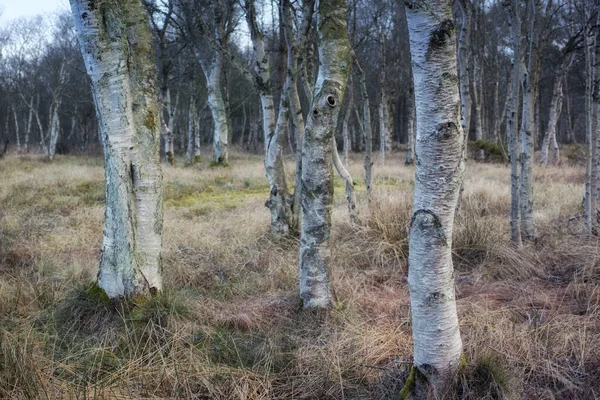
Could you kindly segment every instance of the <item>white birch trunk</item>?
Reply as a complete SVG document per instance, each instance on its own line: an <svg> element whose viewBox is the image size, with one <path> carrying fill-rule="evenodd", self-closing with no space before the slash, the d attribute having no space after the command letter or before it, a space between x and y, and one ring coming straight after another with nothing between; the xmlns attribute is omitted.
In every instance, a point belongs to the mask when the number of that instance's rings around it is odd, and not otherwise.
<svg viewBox="0 0 600 400"><path fill-rule="evenodd" d="M334 136L333 143L333 163L337 171L344 181L346 190L346 197L348 205L348 209L351 223L358 223L358 217L356 207L356 198L354 190L354 183L352 178L341 159L337 150L337 145Z"/></svg>
<svg viewBox="0 0 600 400"><path fill-rule="evenodd" d="M595 191L596 177L594 176L595 152L595 140L593 108L594 62L594 52L595 42L593 34L588 32L590 28L586 23L584 34L585 60L585 123L587 151L585 182L584 209L586 227L589 232L594 232L596 223L595 218L595 211L596 189ZM589 19L588 13L586 13L586 20Z"/></svg>
<svg viewBox="0 0 600 400"><path fill-rule="evenodd" d="M56 148L60 132L60 122L58 113L59 103L52 107L50 123L49 129L50 131L50 140L48 148L48 160L53 161L55 156Z"/></svg>
<svg viewBox="0 0 600 400"><path fill-rule="evenodd" d="M415 151L416 125L416 108L415 103L414 82L412 70L412 63L409 59L411 65L410 76L409 102L408 121L407 150L406 154L405 165L410 165L414 164L415 160Z"/></svg>
<svg viewBox="0 0 600 400"><path fill-rule="evenodd" d="M522 65L522 89L523 93L521 129L521 150L520 161L521 165L520 188L520 200L521 236L522 240L527 241L533 241L537 236L533 213L533 176L534 136L533 130L535 126L535 94L534 85L537 86L537 73L533 70L535 69L536 57L534 53L536 7L532 0L531 2L532 12L530 18L529 47L528 63L526 67Z"/></svg>
<svg viewBox="0 0 600 400"><path fill-rule="evenodd" d="M566 76L567 66L572 63L565 57L561 63L555 79L549 113L548 125L542 141L540 162L542 166L547 166L548 162L550 142L552 143L553 155L553 164L557 164L559 160L559 150L556 138L556 130L559 118L562 110L563 96L563 92L562 83Z"/></svg>
<svg viewBox="0 0 600 400"><path fill-rule="evenodd" d="M270 188L269 199L266 203L271 215L270 231L274 236L283 237L290 234L291 214L290 201L283 160L282 144L289 122L289 110L286 89L289 84L287 78L285 87L282 92L278 118L275 117L274 99L272 89L269 57L265 50L265 46L263 36L258 27L256 16L254 0L247 0L245 4L247 22L250 28L253 45L255 72L254 84L260 94L261 108L263 119L263 131L265 146L265 157L264 161L265 169Z"/></svg>
<svg viewBox="0 0 600 400"><path fill-rule="evenodd" d="M380 55L381 57L379 79L380 93L380 101L378 110L379 122L380 146L379 161L381 165L385 165L385 156L390 147L389 138L390 134L389 129L389 106L385 88L388 83L386 77L386 59L385 36L382 28L379 36L380 44Z"/></svg>
<svg viewBox="0 0 600 400"><path fill-rule="evenodd" d="M194 118L194 162L198 164L201 160L201 152L200 121L199 116L197 113Z"/></svg>
<svg viewBox="0 0 600 400"><path fill-rule="evenodd" d="M409 273L408 280L411 301L414 348L414 364L432 386L435 392L439 393L458 366L462 352L455 298L452 256L452 236L455 210L464 173L464 158L465 138L460 117L461 101L459 93L455 31L452 15L452 0L435 0L427 2L419 1L406 2L416 99L417 127L416 152L417 162L409 245Z"/></svg>
<svg viewBox="0 0 600 400"><path fill-rule="evenodd" d="M104 235L98 280L98 285L111 297L124 296L128 298L154 292L162 290L161 263L162 231L162 179L160 165L160 122L157 100L157 84L151 31L148 25L148 15L140 0L109 0L102 2L92 2L84 0L71 0L71 7L87 72L91 79L94 98L104 147L106 187L106 206Z"/></svg>
<svg viewBox="0 0 600 400"><path fill-rule="evenodd" d="M300 282L300 296L304 308L321 308L328 307L332 301L328 275L330 253L329 244L333 198L333 183L332 154L333 138L343 99L346 84L351 65L350 47L347 29L347 8L345 0L319 1L318 15L319 57L320 64L318 76L307 122L302 153L302 196L300 254L299 268Z"/></svg>
<svg viewBox="0 0 600 400"><path fill-rule="evenodd" d="M186 158L185 165L192 165L195 161L193 158L194 153L195 135L195 120L197 112L196 105L196 98L193 89L190 97L190 101L188 113L188 120L187 139Z"/></svg>
<svg viewBox="0 0 600 400"><path fill-rule="evenodd" d="M30 107L28 113L27 127L26 128L24 140L24 152L27 153L29 152L29 141L31 130L32 123L33 111L32 107ZM29 104L33 104L34 99L33 95L31 98L31 103Z"/></svg>
<svg viewBox="0 0 600 400"><path fill-rule="evenodd" d="M480 91L481 78L482 70L478 55L474 59L473 94L474 105L475 111L475 141L482 141L483 139L482 107L482 95ZM475 159L479 160L483 160L484 156L484 152L481 148L481 150L477 151Z"/></svg>
<svg viewBox="0 0 600 400"><path fill-rule="evenodd" d="M517 6L514 0L505 0L503 3L507 16L510 29L513 52L511 85L508 103L507 135L509 151L511 178L511 191L510 222L511 240L518 249L522 246L520 224L519 201L519 175L518 152L518 110L519 100L521 52L520 39L520 19Z"/></svg>
<svg viewBox="0 0 600 400"><path fill-rule="evenodd" d="M16 110L13 103L12 105L11 103L11 108L13 113L15 129L16 142L17 146L17 152L20 153L21 151L21 147L20 134L18 118Z"/></svg>
<svg viewBox="0 0 600 400"><path fill-rule="evenodd" d="M347 105L345 112L344 117L342 128L343 148L343 155L342 159L344 165L348 166L348 157L351 144L349 130L349 123L353 107L353 90L352 77L350 74L347 89L347 96L348 100Z"/></svg>
<svg viewBox="0 0 600 400"><path fill-rule="evenodd" d="M227 111L221 85L221 76L223 65L223 57L221 53L215 51L213 55L212 60L209 64L203 62L203 70L206 76L208 96L208 104L213 120L213 165L228 165L228 151L229 125L227 121Z"/></svg>
<svg viewBox="0 0 600 400"><path fill-rule="evenodd" d="M470 131L471 111L470 81L469 80L469 63L470 55L469 46L471 42L471 24L472 14L470 6L470 0L460 0L459 3L461 15L461 27L458 39L458 65L461 101L461 119L463 130L468 137Z"/></svg>

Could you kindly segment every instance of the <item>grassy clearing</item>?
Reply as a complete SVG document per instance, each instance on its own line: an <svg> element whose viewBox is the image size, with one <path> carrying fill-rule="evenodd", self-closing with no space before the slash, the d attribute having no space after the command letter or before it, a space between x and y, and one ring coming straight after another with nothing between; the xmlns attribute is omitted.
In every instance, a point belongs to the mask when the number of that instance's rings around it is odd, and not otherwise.
<svg viewBox="0 0 600 400"><path fill-rule="evenodd" d="M131 305L106 300L92 286L101 244L104 194L101 158L60 157L51 165L33 157L8 156L0 160L0 365L0 398L125 398L138 397L248 399L396 399L407 376L412 349L406 265L414 169L404 166L399 153L388 159L385 167L375 166L373 206L368 211L360 158L353 159L350 169L357 183L360 226L350 226L341 181L336 181L331 274L337 302L330 312L318 314L299 311L297 291L297 241L273 242L268 236L267 185L260 157L234 153L229 168L208 168L208 160L196 167L165 167L165 212L164 260L167 292L151 300ZM505 166L469 164L463 200L457 219L454 242L458 306L467 360L447 398L476 399L592 399L600 397L600 272L598 240L584 235L580 212L583 170L573 167L538 169L535 174L535 206L540 240L518 252L508 242L509 173ZM287 165L292 183L293 163Z"/></svg>

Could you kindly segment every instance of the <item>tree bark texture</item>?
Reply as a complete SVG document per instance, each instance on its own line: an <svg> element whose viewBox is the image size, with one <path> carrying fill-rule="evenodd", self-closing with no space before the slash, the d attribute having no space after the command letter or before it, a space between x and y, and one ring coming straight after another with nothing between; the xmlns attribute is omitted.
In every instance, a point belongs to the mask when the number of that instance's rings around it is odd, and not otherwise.
<svg viewBox="0 0 600 400"><path fill-rule="evenodd" d="M455 299L453 266L452 261L452 238L455 210L464 173L465 134L462 128L460 116L461 103L457 65L455 29L452 17L452 0L421 1L406 2L415 89L417 121L416 156L417 162L409 245L409 273L408 280L411 302L414 346L414 365L427 379L435 391L439 392L459 365L462 349Z"/></svg>
<svg viewBox="0 0 600 400"><path fill-rule="evenodd" d="M510 225L511 236L511 240L516 247L520 248L522 244L520 225L519 198L519 174L518 151L518 111L519 99L521 54L520 35L520 20L517 3L513 0L505 0L503 3L507 16L510 29L513 52L511 85L508 104L507 135L509 151L511 184Z"/></svg>
<svg viewBox="0 0 600 400"><path fill-rule="evenodd" d="M371 117L369 100L366 82L366 76L357 59L355 59L354 62L359 79L361 91L362 103L362 129L364 133L365 161L364 159L365 177L365 184L367 193L370 198L371 192L372 170L373 163L372 158L372 146L373 138L372 134Z"/></svg>
<svg viewBox="0 0 600 400"><path fill-rule="evenodd" d="M289 193L286 180L283 158L282 144L288 125L289 109L286 94L282 92L280 105L279 116L276 117L275 112L273 90L271 80L271 72L269 56L265 50L265 45L262 33L257 24L254 0L246 0L245 5L246 17L250 30L253 45L254 71L254 83L260 95L265 147L265 157L264 162L266 173L270 188L269 200L266 202L271 214L270 230L273 235L282 237L290 234L291 213Z"/></svg>
<svg viewBox="0 0 600 400"><path fill-rule="evenodd" d="M521 238L525 241L529 241L534 240L537 236L534 220L533 211L533 172L535 113L535 97L538 75L535 71L536 69L537 57L534 50L536 14L536 7L533 1L531 1L532 12L530 16L529 49L528 61L527 66L521 66L522 104L521 135L521 147L520 162L521 166L520 187L520 198Z"/></svg>
<svg viewBox="0 0 600 400"><path fill-rule="evenodd" d="M302 153L302 193L300 259L299 263L300 293L304 308L327 308L331 302L331 296L328 273L330 254L329 244L333 198L332 145L349 72L351 66L350 47L347 29L347 8L345 0L321 0L318 7L319 65L318 76L307 122Z"/></svg>
<svg viewBox="0 0 600 400"><path fill-rule="evenodd" d="M98 280L98 285L111 297L123 296L128 297L159 291L162 287L161 267L162 223L162 190L160 162L160 120L157 99L157 84L152 37L148 22L148 15L140 0L108 0L101 2L93 2L85 0L71 0L71 6L82 54L92 86L104 149L105 160L106 200L104 235Z"/></svg>

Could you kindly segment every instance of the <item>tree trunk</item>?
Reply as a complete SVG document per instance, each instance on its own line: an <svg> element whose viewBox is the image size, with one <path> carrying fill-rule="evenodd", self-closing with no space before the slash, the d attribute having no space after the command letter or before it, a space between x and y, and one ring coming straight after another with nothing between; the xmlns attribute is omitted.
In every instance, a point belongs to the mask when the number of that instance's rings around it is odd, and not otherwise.
<svg viewBox="0 0 600 400"><path fill-rule="evenodd" d="M380 54L381 58L379 76L380 101L378 110L379 122L380 149L379 158L380 165L385 165L385 154L389 151L390 145L389 138L390 134L389 129L389 106L386 91L386 85L388 85L385 72L386 66L386 59L385 36L383 29L381 29L379 37L380 41Z"/></svg>
<svg viewBox="0 0 600 400"><path fill-rule="evenodd" d="M556 166L559 160L559 150L556 138L556 130L558 121L561 113L563 100L563 90L562 85L565 78L567 69L572 61L572 57L568 58L564 57L557 72L555 79L549 113L548 125L542 141L540 162L542 166L547 166L549 152L550 142L552 142L553 154L553 162Z"/></svg>
<svg viewBox="0 0 600 400"><path fill-rule="evenodd" d="M161 263L162 229L162 179L160 165L160 121L157 100L157 84L152 36L148 23L148 15L140 0L110 0L102 2L92 2L85 0L71 0L72 11L87 72L91 79L97 114L104 147L106 187L106 205L104 237L97 283L109 297L124 296L128 298L162 290Z"/></svg>
<svg viewBox="0 0 600 400"><path fill-rule="evenodd" d="M474 97L473 95L475 113L474 117L475 121L475 141L482 141L483 139L482 107L483 97L480 91L481 77L482 73L480 59L479 61L479 56L475 56L474 61L473 90ZM484 156L484 152L482 149L477 151L475 158L478 160L483 160Z"/></svg>
<svg viewBox="0 0 600 400"><path fill-rule="evenodd" d="M12 105L11 103L11 108L13 113L15 129L15 135L16 139L17 151L19 154L21 151L21 146L20 135L18 118L16 110L13 103ZM8 119L8 114L7 117Z"/></svg>
<svg viewBox="0 0 600 400"><path fill-rule="evenodd" d="M461 27L458 39L458 65L461 102L461 119L463 130L468 137L470 131L471 111L472 108L470 90L469 68L471 35L471 24L472 16L470 0L460 0L459 3L461 15Z"/></svg>
<svg viewBox="0 0 600 400"><path fill-rule="evenodd" d="M24 140L24 152L27 153L29 152L29 141L31 130L32 123L33 109L32 107L29 107L27 125ZM33 104L34 98L32 94L31 100L31 104Z"/></svg>
<svg viewBox="0 0 600 400"><path fill-rule="evenodd" d="M302 195L300 257L299 265L300 281L300 295L304 308L323 308L331 305L331 295L328 278L328 272L330 253L329 244L333 198L333 184L332 153L333 139L343 99L351 61L346 16L346 0L319 1L318 11L319 57L320 64L317 82L306 127L302 155Z"/></svg>
<svg viewBox="0 0 600 400"><path fill-rule="evenodd" d="M460 116L461 100L459 94L455 36L451 0L434 0L426 3L422 0L406 2L412 61L420 67L413 69L416 98L417 128L416 156L419 161L416 168L413 208L409 244L409 273L408 280L411 301L414 348L414 365L432 387L436 394L440 394L458 366L462 352L454 289L454 274L452 260L452 236L455 210L464 173L464 158L465 134L462 129Z"/></svg>
<svg viewBox="0 0 600 400"><path fill-rule="evenodd" d="M346 109L344 114L344 118L342 127L343 147L343 155L342 159L344 165L348 166L348 159L349 151L351 147L351 141L349 131L349 122L351 117L353 106L353 90L352 77L350 74L347 89L347 97L348 99Z"/></svg>
<svg viewBox="0 0 600 400"><path fill-rule="evenodd" d="M346 197L348 205L348 209L351 223L358 223L358 218L356 208L356 197L354 191L354 185L353 180L350 174L347 170L344 164L340 158L337 149L337 145L334 136L333 143L333 162L336 169L339 174L345 182L346 193Z"/></svg>
<svg viewBox="0 0 600 400"><path fill-rule="evenodd" d="M520 202L521 234L522 240L529 241L534 240L537 236L533 214L533 171L534 139L533 130L535 126L535 97L537 82L537 76L535 64L537 63L534 51L534 42L536 38L535 28L536 12L536 7L533 0L530 0L532 11L530 19L529 48L528 63L526 67L522 65L522 87L523 95L521 129L521 154L520 159L521 165L520 188Z"/></svg>
<svg viewBox="0 0 600 400"><path fill-rule="evenodd" d="M500 143L499 138L499 133L500 123L502 116L502 112L499 112L499 106L500 108L499 99L499 91L500 79L499 77L494 86L494 93L493 108L494 112L492 128L492 141L496 144Z"/></svg>
<svg viewBox="0 0 600 400"><path fill-rule="evenodd" d="M264 164L270 188L269 199L266 204L270 210L271 219L270 230L273 235L280 237L284 237L290 234L291 212L289 194L285 173L283 158L282 143L288 124L289 110L287 96L284 89L281 94L279 114L276 120L275 114L274 99L271 78L271 71L268 54L266 53L263 36L258 27L255 9L254 0L246 0L245 5L247 21L250 29L254 50L253 54L255 69L255 85L260 95L265 147L265 157Z"/></svg>
<svg viewBox="0 0 600 400"><path fill-rule="evenodd" d="M595 174L596 166L596 138L597 134L594 128L594 104L593 100L594 82L594 77L595 39L592 32L590 32L589 20L590 16L586 12L586 20L588 23L585 27L584 36L585 58L585 118L586 122L585 127L586 133L587 153L585 181L584 211L585 215L586 227L590 233L594 233L596 229L595 207L596 203L596 178Z"/></svg>
<svg viewBox="0 0 600 400"><path fill-rule="evenodd" d="M518 11L518 5L514 3L517 0L504 0L503 5L507 14L510 31L513 50L512 71L512 76L510 94L510 99L508 103L507 135L509 151L511 178L511 193L510 222L511 240L516 247L520 248L522 244L520 225L519 200L519 174L518 151L518 111L519 99L521 54L520 35L521 28L520 19Z"/></svg>
<svg viewBox="0 0 600 400"><path fill-rule="evenodd" d="M357 59L354 59L354 64L356 68L359 79L361 91L363 112L362 119L362 126L364 134L365 144L365 158L364 162L365 174L365 185L369 199L371 194L372 164L373 166L372 157L372 132L370 108L368 93L366 83L366 76Z"/></svg>
<svg viewBox="0 0 600 400"><path fill-rule="evenodd" d="M60 105L60 103L52 106L51 117L49 124L50 136L50 140L48 150L48 160L53 161L55 156L56 148L57 143L60 132L60 122L58 113L58 109Z"/></svg>
<svg viewBox="0 0 600 400"><path fill-rule="evenodd" d="M212 165L228 166L228 149L229 125L227 121L227 111L221 85L221 75L223 67L223 55L215 50L210 63L203 62L203 70L206 77L208 96L208 103L211 113L213 121L213 160Z"/></svg>
<svg viewBox="0 0 600 400"><path fill-rule="evenodd" d="M187 144L186 153L186 158L185 165L191 165L196 161L193 159L195 139L194 141L195 131L195 120L197 112L196 105L196 98L193 89L190 96L190 100L188 114Z"/></svg>
<svg viewBox="0 0 600 400"><path fill-rule="evenodd" d="M416 124L416 110L415 101L414 82L412 68L411 63L409 58L408 63L410 70L410 76L408 102L408 115L407 148L405 163L405 165L412 165L415 161L415 150Z"/></svg>
<svg viewBox="0 0 600 400"><path fill-rule="evenodd" d="M179 94L178 92L175 98L175 102L173 104L171 97L171 90L169 87L166 92L166 102L165 106L168 118L167 121L164 121L164 127L165 155L167 163L173 166L175 165L174 148L174 131L175 113L178 106L179 100Z"/></svg>

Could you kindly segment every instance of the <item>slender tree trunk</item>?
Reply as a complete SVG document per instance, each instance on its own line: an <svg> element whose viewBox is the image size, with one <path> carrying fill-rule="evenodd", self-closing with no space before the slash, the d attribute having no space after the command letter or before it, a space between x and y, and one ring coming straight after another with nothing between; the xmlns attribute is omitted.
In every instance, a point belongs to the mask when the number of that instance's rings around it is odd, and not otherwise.
<svg viewBox="0 0 600 400"><path fill-rule="evenodd" d="M383 29L381 29L379 37L380 41L380 57L381 57L379 78L380 100L378 111L379 117L379 128L380 144L379 161L381 165L385 165L385 156L390 147L389 138L390 134L389 129L390 124L389 121L389 106L386 91L386 85L388 85L385 72L386 68L386 58L385 35Z"/></svg>
<svg viewBox="0 0 600 400"><path fill-rule="evenodd" d="M27 125L24 140L24 152L27 153L29 152L29 140L31 131L32 123L33 111L32 107L29 107ZM31 104L33 104L34 98L32 94L31 100Z"/></svg>
<svg viewBox="0 0 600 400"><path fill-rule="evenodd" d="M247 22L250 27L254 50L255 80L255 85L259 92L260 96L263 121L263 130L265 145L265 168L270 187L270 196L266 204L270 210L271 218L270 232L274 235L280 237L289 235L292 216L283 159L282 142L288 127L289 108L286 92L282 89L280 104L279 115L276 120L273 91L271 80L271 70L269 62L269 57L265 50L264 38L257 25L255 8L253 0L246 0L245 5Z"/></svg>
<svg viewBox="0 0 600 400"><path fill-rule="evenodd" d="M354 191L354 183L352 178L346 167L340 158L339 154L337 150L337 144L334 136L333 143L333 163L337 171L344 181L346 190L346 197L348 205L348 209L351 223L355 223L358 222L358 219L356 207L356 197Z"/></svg>
<svg viewBox="0 0 600 400"><path fill-rule="evenodd" d="M359 79L361 91L363 112L362 125L365 141L365 158L364 162L365 174L365 179L366 191L370 199L371 191L372 169L373 164L372 157L372 132L370 108L368 93L366 83L366 76L357 59L354 60L354 61Z"/></svg>
<svg viewBox="0 0 600 400"><path fill-rule="evenodd" d="M194 123L194 162L198 164L201 160L201 142L200 121L198 113L197 112L193 119Z"/></svg>
<svg viewBox="0 0 600 400"><path fill-rule="evenodd" d="M164 123L163 131L164 133L165 151L165 155L167 163L171 165L175 165L174 148L174 142L175 136L174 131L175 113L178 106L179 100L179 92L175 97L175 103L172 102L171 94L171 90L169 87L166 92L166 110L168 119Z"/></svg>
<svg viewBox="0 0 600 400"><path fill-rule="evenodd" d="M475 127L475 141L483 141L482 105L483 99L480 90L481 77L482 71L479 56L474 56L474 63L473 90L474 97L473 95L475 113L474 117ZM478 160L484 160L484 152L482 149L477 151L475 158Z"/></svg>
<svg viewBox="0 0 600 400"><path fill-rule="evenodd" d="M410 59L408 61L410 70L408 102L408 114L407 147L406 157L405 161L405 165L412 165L415 161L415 152L416 122L416 110L415 101L414 82L412 68L411 64Z"/></svg>
<svg viewBox="0 0 600 400"><path fill-rule="evenodd" d="M521 127L521 152L520 159L521 165L520 188L520 202L521 234L522 240L529 241L534 240L537 236L533 214L533 171L534 139L533 130L535 126L535 98L537 73L535 71L536 57L534 53L535 29L536 12L536 7L533 0L530 0L532 11L530 19L529 48L528 62L526 67L522 66L522 75L521 79L523 96Z"/></svg>
<svg viewBox="0 0 600 400"><path fill-rule="evenodd" d="M318 12L319 56L320 66L317 82L306 127L302 155L302 197L300 255L299 265L300 283L300 295L304 308L321 308L328 307L332 301L328 275L330 253L329 244L333 198L333 184L332 153L333 139L343 99L351 61L346 16L347 7L345 0L319 1Z"/></svg>
<svg viewBox="0 0 600 400"><path fill-rule="evenodd" d="M562 85L566 75L567 68L571 63L572 57L569 59L564 57L558 70L555 79L549 114L548 124L542 141L541 152L541 157L540 161L541 165L546 166L548 161L550 142L552 142L553 154L553 164L557 164L559 160L559 150L556 138L556 130L559 118L561 113L563 100L563 90Z"/></svg>
<svg viewBox="0 0 600 400"><path fill-rule="evenodd" d="M348 97L347 106L344 115L342 130L343 144L343 156L342 158L344 165L348 166L348 157L349 151L351 147L351 139L349 133L349 122L351 117L353 106L353 91L352 76L350 74L347 89L347 99Z"/></svg>
<svg viewBox="0 0 600 400"><path fill-rule="evenodd" d="M452 257L452 236L455 210L458 203L459 190L464 174L465 135L462 129L460 116L461 100L459 94L455 36L451 0L436 0L428 1L418 0L406 2L412 61L420 67L413 69L416 98L417 128L416 156L419 161L416 168L413 208L409 244L409 273L408 280L411 301L414 348L414 366L432 387L439 396L459 365L462 349L455 299Z"/></svg>
<svg viewBox="0 0 600 400"><path fill-rule="evenodd" d="M189 165L193 164L195 160L193 159L194 149L195 139L194 141L195 131L195 120L197 112L196 105L196 98L193 89L190 97L190 101L188 113L188 121L187 138L186 159L185 164Z"/></svg>
<svg viewBox="0 0 600 400"><path fill-rule="evenodd" d="M507 131L511 176L511 191L510 222L511 240L516 247L520 248L522 244L520 225L519 200L519 174L518 151L518 111L519 99L521 54L520 35L521 28L518 5L514 2L518 0L504 0L503 5L507 14L510 29L513 51L511 87L509 97L508 108Z"/></svg>
<svg viewBox="0 0 600 400"><path fill-rule="evenodd" d="M594 132L594 109L593 105L594 67L594 56L595 42L593 34L589 32L590 28L586 23L584 35L585 59L585 118L586 122L585 127L586 133L587 153L585 181L584 210L585 215L586 227L590 232L595 232L595 214L596 192L595 188L596 182L596 177L594 173L596 157L596 132ZM586 21L589 17L586 12Z"/></svg>
<svg viewBox="0 0 600 400"><path fill-rule="evenodd" d="M461 27L458 39L458 65L461 101L461 119L463 130L468 137L470 131L471 111L472 108L470 90L469 68L471 35L471 24L472 16L470 0L460 0L459 3L461 15Z"/></svg>
<svg viewBox="0 0 600 400"><path fill-rule="evenodd" d="M564 84L563 84L565 96L564 97L566 101L567 123L567 135L566 142L573 144L577 143L574 130L573 110L572 105L571 99L570 92L568 88L568 77L565 77Z"/></svg>
<svg viewBox="0 0 600 400"><path fill-rule="evenodd" d="M86 68L91 80L104 148L106 185L106 206L104 236L98 279L98 285L111 297L124 296L128 298L162 290L161 263L162 231L162 179L160 165L160 121L157 100L157 83L152 36L148 23L148 15L140 0L109 0L101 2L92 2L85 0L71 0L72 11Z"/></svg>
<svg viewBox="0 0 600 400"><path fill-rule="evenodd" d="M496 144L500 143L499 138L499 134L500 122L502 118L503 113L499 110L500 106L499 101L499 91L500 79L499 77L494 86L494 92L493 109L494 111L492 129L492 141Z"/></svg>
<svg viewBox="0 0 600 400"><path fill-rule="evenodd" d="M17 146L17 152L20 153L21 151L21 146L20 135L18 118L16 110L13 103L12 105L11 103L11 108L13 113L15 129L16 142Z"/></svg>
<svg viewBox="0 0 600 400"><path fill-rule="evenodd" d="M227 119L227 110L221 84L221 77L223 66L223 56L220 52L214 51L211 62L202 62L207 84L208 98L208 104L213 120L213 160L212 165L228 166L228 152L229 126Z"/></svg>
<svg viewBox="0 0 600 400"><path fill-rule="evenodd" d="M55 156L56 148L57 143L60 132L60 122L58 113L58 109L60 105L60 103L52 106L51 118L49 123L50 135L50 140L48 150L48 160L53 161Z"/></svg>

